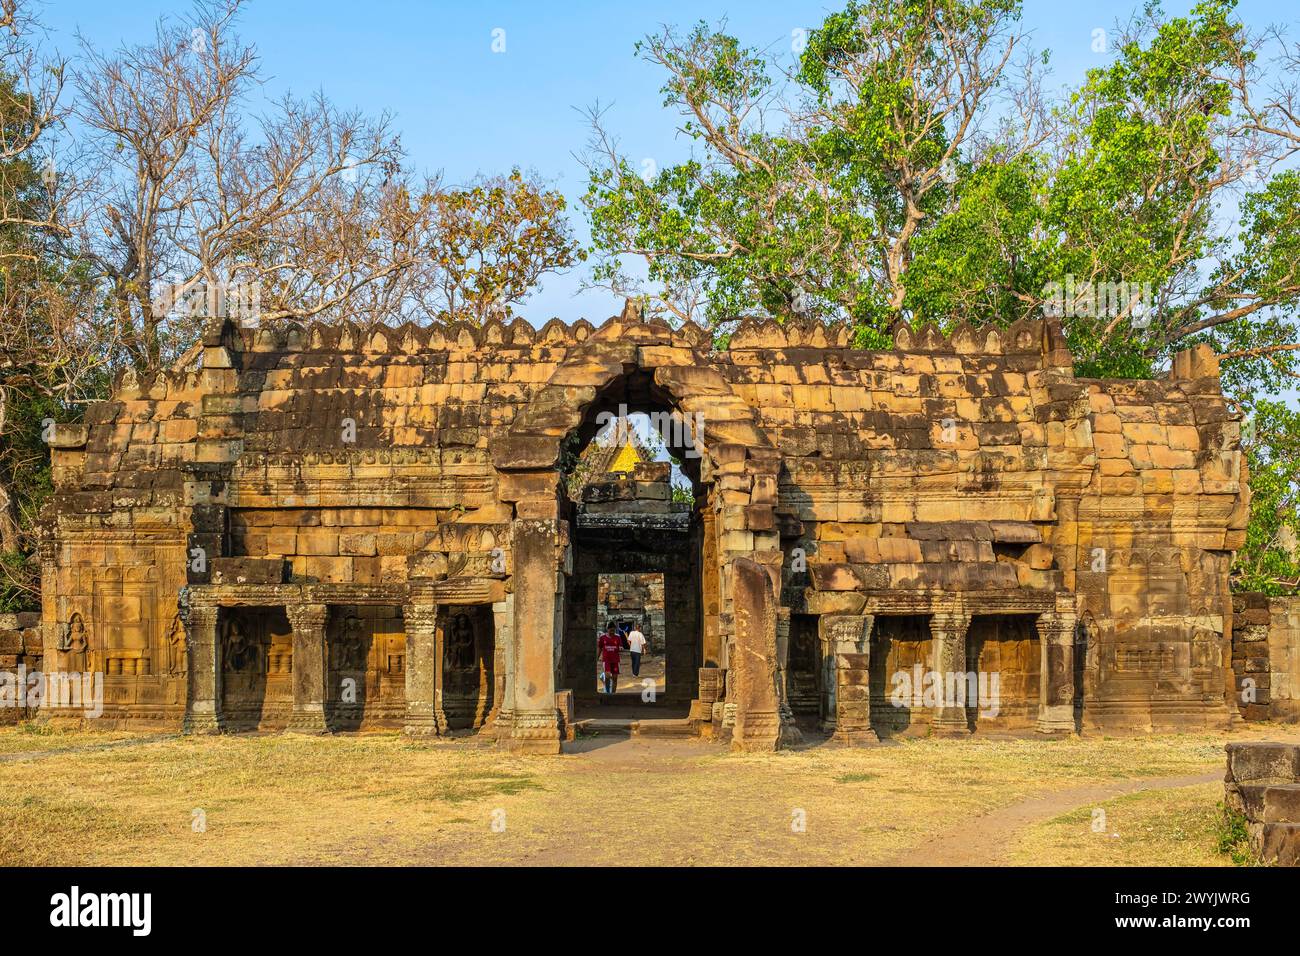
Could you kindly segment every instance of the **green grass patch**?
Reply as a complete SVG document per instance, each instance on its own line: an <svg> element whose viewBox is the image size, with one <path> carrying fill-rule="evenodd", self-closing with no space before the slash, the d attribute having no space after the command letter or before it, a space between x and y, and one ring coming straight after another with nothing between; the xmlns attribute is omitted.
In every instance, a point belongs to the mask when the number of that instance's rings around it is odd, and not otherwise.
<svg viewBox="0 0 1300 956"><path fill-rule="evenodd" d="M1217 852L1229 857L1235 866L1251 866L1256 862L1249 846L1247 819L1243 813L1228 808L1221 802L1217 805L1219 816L1216 824Z"/></svg>
<svg viewBox="0 0 1300 956"><path fill-rule="evenodd" d="M457 776L436 783L431 786L419 788L408 798L414 802L433 800L456 804L496 795L512 796L530 790L544 790L541 784L529 776L486 773L477 773Z"/></svg>

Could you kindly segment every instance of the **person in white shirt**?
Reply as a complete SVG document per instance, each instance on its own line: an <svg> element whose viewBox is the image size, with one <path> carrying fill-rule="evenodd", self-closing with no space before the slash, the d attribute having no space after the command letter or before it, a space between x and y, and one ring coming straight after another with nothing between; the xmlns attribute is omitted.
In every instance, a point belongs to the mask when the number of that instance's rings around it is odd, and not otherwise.
<svg viewBox="0 0 1300 956"><path fill-rule="evenodd" d="M630 652L632 670L633 676L638 676L642 654L647 640L638 627L634 626L627 635L627 639Z"/></svg>

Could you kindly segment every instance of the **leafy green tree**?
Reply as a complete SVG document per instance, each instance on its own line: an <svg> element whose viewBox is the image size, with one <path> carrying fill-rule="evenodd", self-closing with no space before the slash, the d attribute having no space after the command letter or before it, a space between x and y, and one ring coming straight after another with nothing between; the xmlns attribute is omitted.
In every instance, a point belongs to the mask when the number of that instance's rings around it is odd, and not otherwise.
<svg viewBox="0 0 1300 956"><path fill-rule="evenodd" d="M1237 554L1234 569L1234 584L1238 589L1279 595L1296 593L1300 586L1300 551L1296 548L1300 533L1300 413L1278 402L1260 401L1246 434L1244 444L1249 464L1252 499L1252 519L1248 527L1246 545Z"/></svg>
<svg viewBox="0 0 1300 956"><path fill-rule="evenodd" d="M478 324L493 316L510 316L513 307L534 290L546 274L565 270L586 258L563 215L567 203L561 193L546 188L535 176L526 176L518 168L503 176L481 177L463 188L439 190L432 197L432 223L427 241L427 291L424 297L431 313L447 318L468 320Z"/></svg>
<svg viewBox="0 0 1300 956"><path fill-rule="evenodd" d="M597 256L594 280L624 292L629 285L626 257L643 258L659 306L678 316L719 325L748 315L853 320L863 344L883 344L883 332L904 310L915 241L952 207L965 158L963 151L996 150L1005 162L1017 161L1042 135L1035 105L1033 76L1014 0L896 0L885 4L852 2L809 34L797 67L780 85L772 80L782 67L720 30L700 24L684 37L669 27L637 46L639 54L666 70L665 103L683 115L682 131L698 148L692 160L660 170L636 169L603 127L603 115L593 110L593 133L587 157L590 185L586 198ZM1019 80L1011 82L1017 58L1024 60Z"/></svg>

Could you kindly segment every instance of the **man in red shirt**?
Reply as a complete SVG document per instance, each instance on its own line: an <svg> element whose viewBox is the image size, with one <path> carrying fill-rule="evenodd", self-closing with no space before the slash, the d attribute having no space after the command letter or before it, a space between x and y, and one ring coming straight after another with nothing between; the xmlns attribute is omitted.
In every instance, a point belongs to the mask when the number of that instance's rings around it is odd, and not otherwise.
<svg viewBox="0 0 1300 956"><path fill-rule="evenodd" d="M609 623L605 632L598 639L598 654L602 667L606 695L612 696L616 691L620 660L621 641L616 632L613 623Z"/></svg>

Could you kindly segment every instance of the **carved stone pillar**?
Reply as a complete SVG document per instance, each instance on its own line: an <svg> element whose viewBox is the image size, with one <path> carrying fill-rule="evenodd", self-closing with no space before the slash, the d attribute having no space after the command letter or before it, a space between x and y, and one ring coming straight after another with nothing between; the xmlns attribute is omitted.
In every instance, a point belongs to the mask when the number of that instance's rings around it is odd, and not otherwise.
<svg viewBox="0 0 1300 956"><path fill-rule="evenodd" d="M328 606L323 604L298 604L286 606L286 613L292 628L292 671L293 703L287 729L294 732L311 733L324 733L328 731L324 703L331 693L338 693L339 688L326 688L327 674L326 624L328 617Z"/></svg>
<svg viewBox="0 0 1300 956"><path fill-rule="evenodd" d="M931 634L933 653L933 668L942 687L940 703L933 716L932 727L935 734L948 735L969 734L966 707L966 637L970 622L970 615L959 612L938 612L931 616ZM950 701L948 695L951 690L956 693Z"/></svg>
<svg viewBox="0 0 1300 956"><path fill-rule="evenodd" d="M558 602L562 574L557 552L561 539L560 522L550 519L519 519L512 526L514 567L513 583L514 607L513 713L508 746L518 752L552 754L560 753L560 729L555 697Z"/></svg>
<svg viewBox="0 0 1300 956"><path fill-rule="evenodd" d="M55 661L58 641L59 597L61 585L57 560L58 551L52 528L41 524L38 528L38 550L41 568L42 633L42 654L45 662Z"/></svg>
<svg viewBox="0 0 1300 956"><path fill-rule="evenodd" d="M512 719L512 692L511 675L513 671L513 594L509 594L503 601L493 603L494 637L493 704L483 727L484 732L499 733L503 727L507 735Z"/></svg>
<svg viewBox="0 0 1300 956"><path fill-rule="evenodd" d="M835 734L835 725L837 702L840 686L840 666L836 660L835 637L826 624L828 617L818 617L818 642L822 648L822 657L818 687L820 702L818 713L820 720L819 726L827 734Z"/></svg>
<svg viewBox="0 0 1300 956"><path fill-rule="evenodd" d="M1073 610L1058 607L1057 611L1040 614L1036 622L1041 648L1040 681L1040 701L1036 731L1047 734L1071 734L1075 731L1073 661L1077 618Z"/></svg>
<svg viewBox="0 0 1300 956"><path fill-rule="evenodd" d="M705 667L723 666L723 638L720 620L720 572L717 533L717 514L712 507L705 507L701 512L702 540L701 547L700 608L702 635L702 662Z"/></svg>
<svg viewBox="0 0 1300 956"><path fill-rule="evenodd" d="M831 683L824 696L829 708L822 728L832 730L832 740L851 745L874 742L879 740L871 725L870 706L870 637L874 617L854 615L827 615L820 618L819 625L823 650L828 659L822 676Z"/></svg>
<svg viewBox="0 0 1300 956"><path fill-rule="evenodd" d="M735 640L735 649L730 672L734 681L735 722L732 734L733 750L769 752L780 747L783 729L778 688L777 618L772 578L765 566L746 558L738 558L731 563Z"/></svg>
<svg viewBox="0 0 1300 956"><path fill-rule="evenodd" d="M435 707L437 676L437 649L436 632L438 605L430 603L407 604L403 611L406 636L406 657L405 680L406 715L403 733L414 736L434 736L440 732Z"/></svg>
<svg viewBox="0 0 1300 956"><path fill-rule="evenodd" d="M778 710L783 723L794 724L793 712L789 700L789 659L791 616L788 608L775 607L776 622L777 682L779 702Z"/></svg>
<svg viewBox="0 0 1300 956"><path fill-rule="evenodd" d="M219 631L220 609L215 606L191 606L181 603L181 614L186 633L188 668L186 711L183 728L186 733L220 733L221 667L221 652Z"/></svg>

